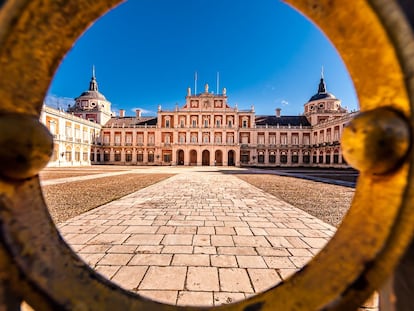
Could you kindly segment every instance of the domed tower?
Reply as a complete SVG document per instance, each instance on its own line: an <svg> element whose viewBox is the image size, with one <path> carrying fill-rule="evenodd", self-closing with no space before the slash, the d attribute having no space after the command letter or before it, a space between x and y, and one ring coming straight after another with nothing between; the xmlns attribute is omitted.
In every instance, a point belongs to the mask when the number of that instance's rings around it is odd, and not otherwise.
<svg viewBox="0 0 414 311"><path fill-rule="evenodd" d="M329 118L342 116L342 115L347 113L347 110L341 107L341 101L337 98L331 93L327 92L326 87L325 81L322 72L320 81L317 93L310 98L308 102L304 104L304 114L308 119L312 126L325 120Z"/></svg>
<svg viewBox="0 0 414 311"><path fill-rule="evenodd" d="M87 120L98 123L103 125L109 121L112 115L111 108L111 103L107 100L103 94L98 91L98 85L95 74L95 69L93 66L91 80L89 84L89 89L83 92L79 97L75 98L75 105L68 108L68 112Z"/></svg>

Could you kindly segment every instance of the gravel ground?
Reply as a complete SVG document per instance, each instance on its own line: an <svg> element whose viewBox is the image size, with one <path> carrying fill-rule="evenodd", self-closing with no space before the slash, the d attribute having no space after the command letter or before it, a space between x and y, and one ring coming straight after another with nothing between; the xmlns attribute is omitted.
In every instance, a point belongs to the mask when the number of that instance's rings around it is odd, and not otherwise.
<svg viewBox="0 0 414 311"><path fill-rule="evenodd" d="M256 174L238 175L237 177L283 200L336 227L340 224L351 203L355 190L351 188L306 180L297 178L277 176L278 175Z"/></svg>
<svg viewBox="0 0 414 311"><path fill-rule="evenodd" d="M42 181L55 179L64 178L74 177L78 176L82 176L98 174L101 172L92 172L86 171L82 172L70 171L65 172L61 171L62 172L45 172L40 174L40 178Z"/></svg>
<svg viewBox="0 0 414 311"><path fill-rule="evenodd" d="M59 223L99 206L107 203L172 176L174 174L125 174L125 175L106 177L95 179L47 186L43 186L42 189L49 211L55 223Z"/></svg>
<svg viewBox="0 0 414 311"><path fill-rule="evenodd" d="M90 166L92 167L86 167L78 168L80 167L57 168L46 168L40 172L39 176L42 181L47 180L72 177L98 174L112 172L119 172L132 169L127 167L119 167L121 168L107 166L103 167Z"/></svg>

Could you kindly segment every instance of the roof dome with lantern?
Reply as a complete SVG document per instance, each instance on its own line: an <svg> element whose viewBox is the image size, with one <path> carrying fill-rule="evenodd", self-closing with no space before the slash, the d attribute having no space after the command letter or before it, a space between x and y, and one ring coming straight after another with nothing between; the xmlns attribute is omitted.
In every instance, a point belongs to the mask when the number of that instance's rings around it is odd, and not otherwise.
<svg viewBox="0 0 414 311"><path fill-rule="evenodd" d="M333 94L326 91L326 86L323 75L322 74L318 88L318 92L309 99L309 102L312 101L324 99L336 99L336 98Z"/></svg>

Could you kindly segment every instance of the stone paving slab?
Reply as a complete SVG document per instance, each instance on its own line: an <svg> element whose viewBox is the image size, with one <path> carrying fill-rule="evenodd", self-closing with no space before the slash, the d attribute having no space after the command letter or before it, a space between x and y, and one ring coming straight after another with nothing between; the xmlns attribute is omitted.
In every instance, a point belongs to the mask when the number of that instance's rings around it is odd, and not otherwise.
<svg viewBox="0 0 414 311"><path fill-rule="evenodd" d="M334 227L229 174L224 174L216 168L177 170L177 175L62 223L58 226L64 238L83 259L97 271L126 289L166 303L182 305L218 305L243 299L277 284L299 269L317 253L335 232Z"/></svg>

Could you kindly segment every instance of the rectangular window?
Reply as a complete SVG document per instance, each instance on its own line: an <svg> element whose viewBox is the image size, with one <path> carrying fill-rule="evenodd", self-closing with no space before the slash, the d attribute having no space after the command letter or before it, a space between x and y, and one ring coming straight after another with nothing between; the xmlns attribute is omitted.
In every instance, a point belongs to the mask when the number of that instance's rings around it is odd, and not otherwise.
<svg viewBox="0 0 414 311"><path fill-rule="evenodd" d="M305 145L309 145L310 141L308 134L307 136L306 134L303 138L303 144Z"/></svg>
<svg viewBox="0 0 414 311"><path fill-rule="evenodd" d="M86 152L84 152L82 156L83 156L83 161L88 161L88 153Z"/></svg>
<svg viewBox="0 0 414 311"><path fill-rule="evenodd" d="M274 154L270 154L272 155L269 155L269 163L276 163L276 156Z"/></svg>
<svg viewBox="0 0 414 311"><path fill-rule="evenodd" d="M299 145L299 139L298 135L292 135L292 144L295 145Z"/></svg>
<svg viewBox="0 0 414 311"><path fill-rule="evenodd" d="M66 161L71 161L72 160L72 156L71 151L66 151L65 153L65 157Z"/></svg>
<svg viewBox="0 0 414 311"><path fill-rule="evenodd" d="M105 134L104 137L104 144L109 145L110 141L110 137L109 134Z"/></svg>
<svg viewBox="0 0 414 311"><path fill-rule="evenodd" d="M166 128L170 128L170 120L166 120L165 122L165 126Z"/></svg>
<svg viewBox="0 0 414 311"><path fill-rule="evenodd" d="M67 126L65 129L65 134L68 139L71 139L72 137L72 128Z"/></svg>
<svg viewBox="0 0 414 311"><path fill-rule="evenodd" d="M80 133L80 129L79 128L75 128L75 137L76 139L80 139L81 137Z"/></svg>
<svg viewBox="0 0 414 311"><path fill-rule="evenodd" d="M132 160L132 153L126 153L126 159L125 157L126 162L131 162Z"/></svg>
<svg viewBox="0 0 414 311"><path fill-rule="evenodd" d="M197 122L194 118L192 121L192 126L194 129L197 125Z"/></svg>
<svg viewBox="0 0 414 311"><path fill-rule="evenodd" d="M93 163L94 159L94 152L91 152L90 157L90 161L92 161Z"/></svg>
<svg viewBox="0 0 414 311"><path fill-rule="evenodd" d="M285 134L280 136L282 146L283 145L287 145L287 135Z"/></svg>
<svg viewBox="0 0 414 311"><path fill-rule="evenodd" d="M117 153L115 153L115 161L121 161L121 153L119 152Z"/></svg>
<svg viewBox="0 0 414 311"><path fill-rule="evenodd" d="M168 163L171 162L171 154L164 154L164 162Z"/></svg>
<svg viewBox="0 0 414 311"><path fill-rule="evenodd" d="M334 134L334 141L339 141L339 129L335 129Z"/></svg>
<svg viewBox="0 0 414 311"><path fill-rule="evenodd" d="M119 134L120 135L115 135L115 144L116 146L120 146L121 144L121 135Z"/></svg>
<svg viewBox="0 0 414 311"><path fill-rule="evenodd" d="M137 162L143 162L143 154L142 153L138 153L137 156Z"/></svg>
<svg viewBox="0 0 414 311"><path fill-rule="evenodd" d="M56 132L56 122L54 120L50 120L49 123L49 129L51 133L51 134L55 134Z"/></svg>
<svg viewBox="0 0 414 311"><path fill-rule="evenodd" d="M106 162L110 161L110 154L108 153L104 153L104 161Z"/></svg>
<svg viewBox="0 0 414 311"><path fill-rule="evenodd" d="M138 134L137 137L137 144L143 144L143 134Z"/></svg>
<svg viewBox="0 0 414 311"><path fill-rule="evenodd" d="M127 134L125 137L125 141L126 145L127 145L131 146L132 144L132 134Z"/></svg>
<svg viewBox="0 0 414 311"><path fill-rule="evenodd" d="M154 161L154 155L155 154L152 153L148 154L148 161L149 163L153 163Z"/></svg>

